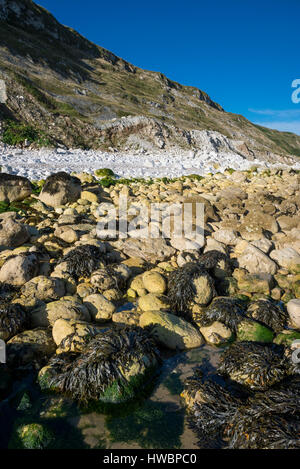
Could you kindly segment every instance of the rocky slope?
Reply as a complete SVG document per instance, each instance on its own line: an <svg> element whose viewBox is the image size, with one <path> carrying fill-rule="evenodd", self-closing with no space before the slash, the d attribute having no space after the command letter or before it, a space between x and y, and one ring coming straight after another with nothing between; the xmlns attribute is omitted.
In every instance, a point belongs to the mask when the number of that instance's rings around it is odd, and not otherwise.
<svg viewBox="0 0 300 469"><path fill-rule="evenodd" d="M204 92L196 88L183 86L170 80L161 73L142 70L89 41L70 28L62 25L47 11L30 0L0 0L0 81L0 115L0 119L16 119L40 130L47 137L45 141L70 147L86 147L96 149L145 147L164 148L175 146L183 148L201 148L202 142L194 138L193 130L209 130L218 132L232 140L239 153L247 158L254 152L256 156L267 156L275 161L282 155L300 155L300 137L290 133L283 133L254 125L242 116L226 112Z"/></svg>

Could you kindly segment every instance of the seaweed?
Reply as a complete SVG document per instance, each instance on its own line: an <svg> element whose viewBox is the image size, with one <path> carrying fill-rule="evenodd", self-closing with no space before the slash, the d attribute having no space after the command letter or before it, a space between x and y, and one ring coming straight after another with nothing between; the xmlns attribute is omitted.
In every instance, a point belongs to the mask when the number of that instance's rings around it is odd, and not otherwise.
<svg viewBox="0 0 300 469"><path fill-rule="evenodd" d="M206 309L199 319L201 326L208 326L217 321L221 322L228 327L234 332L236 332L238 324L245 319L246 303L238 298L220 297L216 297L213 301L210 306Z"/></svg>
<svg viewBox="0 0 300 469"><path fill-rule="evenodd" d="M202 267L195 263L187 263L182 267L171 272L170 272L168 280L168 296L172 310L177 314L181 313L187 316L190 312L190 306L196 295L196 289L193 283L194 280L202 276L206 276L213 285L213 282L209 275Z"/></svg>
<svg viewBox="0 0 300 469"><path fill-rule="evenodd" d="M141 361L146 357L150 360L159 360L159 353L154 341L150 336L148 330L137 327L128 327L124 328L118 328L109 330L98 335L88 344L82 354L64 353L51 359L49 363L50 369L49 387L57 391L71 395L71 397L82 402L86 403L90 400L98 400L110 388L114 386L119 393L128 386L128 381L124 375L124 371L128 370L133 361Z"/></svg>
<svg viewBox="0 0 300 469"><path fill-rule="evenodd" d="M2 300L0 302L0 335L4 340L8 340L15 335L25 330L27 325L27 315L18 304L13 304L8 301Z"/></svg>
<svg viewBox="0 0 300 469"><path fill-rule="evenodd" d="M60 189L61 185L61 183L65 184L69 184L72 183L80 186L81 185L80 181L77 177L69 175L68 173L63 172L60 172L53 174L48 177L47 178L43 187L42 191L51 195L53 195L57 193Z"/></svg>
<svg viewBox="0 0 300 469"><path fill-rule="evenodd" d="M256 301L251 302L247 310L247 316L271 328L273 331L278 332L282 331L287 325L287 320L288 316L287 312L280 308L270 301L265 299L261 299Z"/></svg>
<svg viewBox="0 0 300 469"><path fill-rule="evenodd" d="M288 373L288 369L284 355L284 347L273 343L269 344L256 342L237 342L231 345L223 354L218 369L219 373L230 378L235 381L254 390L265 390L276 383L284 379Z"/></svg>
<svg viewBox="0 0 300 469"><path fill-rule="evenodd" d="M100 264L104 265L106 263L103 255L101 251L97 246L91 245L83 245L73 249L60 259L58 263L66 262L67 266L67 270L69 274L77 280L81 277L89 277L93 271L94 271L98 268Z"/></svg>

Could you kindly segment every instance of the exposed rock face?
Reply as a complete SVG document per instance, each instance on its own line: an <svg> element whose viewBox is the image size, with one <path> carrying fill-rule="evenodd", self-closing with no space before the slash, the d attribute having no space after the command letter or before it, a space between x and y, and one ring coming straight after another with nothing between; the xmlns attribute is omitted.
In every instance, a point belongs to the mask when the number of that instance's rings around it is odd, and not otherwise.
<svg viewBox="0 0 300 469"><path fill-rule="evenodd" d="M57 207L68 203L72 203L77 201L80 197L81 193L81 184L79 179L70 175L62 172L60 173L53 174L47 178L44 186L40 195L40 200L46 204L53 207Z"/></svg>
<svg viewBox="0 0 300 469"><path fill-rule="evenodd" d="M30 181L26 178L19 176L12 175L4 173L0 173L0 201L3 201L9 203L23 200L31 195L32 189Z"/></svg>
<svg viewBox="0 0 300 469"><path fill-rule="evenodd" d="M95 148L104 147L146 149L190 146L194 150L225 152L230 151L250 159L257 157L276 162L287 162L291 160L286 148L296 155L300 140L296 135L283 135L277 131L268 132L244 119L226 112L204 92L194 87L186 87L169 79L161 73L146 71L134 66L105 49L92 43L70 28L62 25L47 11L30 0L0 0L1 33L0 60L10 70L2 73L7 89L6 105L8 113L18 120L33 123L47 133L51 140L74 148L78 144ZM72 119L61 112L61 102L72 110ZM26 44L15 40L15 36L26 37ZM42 73L44 78L42 87L36 78ZM236 182L242 181L242 176L236 176ZM49 52L45 63L45 49ZM53 87L58 90L53 97ZM30 57L34 49L34 60ZM228 139L227 135L232 135L234 139ZM26 69L26 75L19 72Z"/></svg>

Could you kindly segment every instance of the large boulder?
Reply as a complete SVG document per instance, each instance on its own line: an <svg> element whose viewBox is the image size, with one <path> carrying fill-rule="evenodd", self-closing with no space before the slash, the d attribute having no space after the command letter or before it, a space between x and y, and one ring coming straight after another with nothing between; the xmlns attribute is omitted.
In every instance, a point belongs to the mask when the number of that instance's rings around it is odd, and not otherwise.
<svg viewBox="0 0 300 469"><path fill-rule="evenodd" d="M40 265L38 255L34 252L26 252L18 255L9 257L3 265L0 270L0 281L7 284L17 286L21 286L39 274Z"/></svg>
<svg viewBox="0 0 300 469"><path fill-rule="evenodd" d="M39 197L42 202L49 206L56 207L70 203L74 203L80 198L81 194L81 184L79 179L75 177L63 172L58 172L60 173L53 174L47 178L45 184Z"/></svg>
<svg viewBox="0 0 300 469"><path fill-rule="evenodd" d="M35 299L46 302L53 301L57 300L64 296L66 292L65 284L63 280L59 278L42 276L39 276L32 279L24 285L21 290L21 295L29 301L32 299Z"/></svg>
<svg viewBox="0 0 300 469"><path fill-rule="evenodd" d="M8 203L19 201L21 201L30 196L32 192L32 187L30 182L27 178L9 174L4 173L0 173L0 201Z"/></svg>
<svg viewBox="0 0 300 469"><path fill-rule="evenodd" d="M162 345L173 350L177 349L181 350L199 347L204 343L203 338L198 330L185 320L172 314L158 311L150 311L142 314L140 318L140 326L145 327L149 325L153 325L153 335Z"/></svg>
<svg viewBox="0 0 300 469"><path fill-rule="evenodd" d="M14 215L11 211L0 215L0 249L20 247L23 244L28 241L29 237L29 232L25 225L21 223L16 220Z"/></svg>
<svg viewBox="0 0 300 469"><path fill-rule="evenodd" d="M90 321L90 315L88 309L79 301L74 297L63 297L62 299L45 304L38 307L31 312L31 323L32 327L44 327L53 326L56 321L61 318L66 319L72 319L77 320Z"/></svg>
<svg viewBox="0 0 300 469"><path fill-rule="evenodd" d="M272 260L264 253L259 249L254 246L249 244L243 252L241 256L238 257L238 263L241 268L245 268L248 272L252 274L256 274L267 273L273 275L277 272L277 267L276 263Z"/></svg>
<svg viewBox="0 0 300 469"><path fill-rule="evenodd" d="M282 267L292 271L296 273L300 272L300 256L297 251L296 251L291 247L286 247L282 249L274 250L270 253L270 257L278 263L280 267Z"/></svg>

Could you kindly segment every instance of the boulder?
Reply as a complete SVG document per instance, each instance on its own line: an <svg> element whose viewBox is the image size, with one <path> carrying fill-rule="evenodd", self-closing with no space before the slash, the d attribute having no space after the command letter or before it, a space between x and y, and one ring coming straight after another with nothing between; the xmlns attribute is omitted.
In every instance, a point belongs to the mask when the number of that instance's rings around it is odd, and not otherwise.
<svg viewBox="0 0 300 469"><path fill-rule="evenodd" d="M20 246L28 241L30 236L27 227L23 224L15 220L14 216L7 216L7 212L6 214L0 214L0 249L13 248ZM12 212L8 212L9 214Z"/></svg>
<svg viewBox="0 0 300 469"><path fill-rule="evenodd" d="M154 325L153 332L154 337L163 345L173 350L177 349L181 350L199 347L204 343L203 338L198 330L189 323L183 319L172 314L158 311L149 311L142 314L140 318L140 326L145 327L151 324Z"/></svg>
<svg viewBox="0 0 300 469"><path fill-rule="evenodd" d="M138 305L141 311L147 312L150 311L157 311L161 310L168 309L169 305L168 298L161 295L156 295L152 293L150 293L140 297L138 301Z"/></svg>
<svg viewBox="0 0 300 469"><path fill-rule="evenodd" d="M30 182L27 178L9 174L4 173L0 173L0 201L8 203L14 202L21 201L28 197L32 194L32 187Z"/></svg>
<svg viewBox="0 0 300 469"><path fill-rule="evenodd" d="M65 295L65 284L63 280L59 278L42 276L39 276L32 279L21 287L21 295L28 299L35 299L46 302L54 301L59 299Z"/></svg>
<svg viewBox="0 0 300 469"><path fill-rule="evenodd" d="M143 274L142 278L145 289L150 293L159 294L163 294L165 293L167 288L167 284L165 278L158 272L152 271L148 271Z"/></svg>
<svg viewBox="0 0 300 469"><path fill-rule="evenodd" d="M295 329L300 329L300 299L291 299L287 304L287 309L292 327L297 328Z"/></svg>
<svg viewBox="0 0 300 469"><path fill-rule="evenodd" d="M42 202L52 207L56 207L70 203L74 203L80 198L81 194L81 184L79 179L75 177L63 172L58 172L60 173L53 174L47 178L44 186L39 197Z"/></svg>
<svg viewBox="0 0 300 469"><path fill-rule="evenodd" d="M57 349L56 353L69 352L81 352L84 348L90 339L97 335L100 331L99 327L93 325L83 321L79 321L72 319L64 319L62 318L55 321L52 331L53 340L59 348Z"/></svg>
<svg viewBox="0 0 300 469"><path fill-rule="evenodd" d="M15 256L9 257L3 265L0 270L0 282L1 282L16 286L21 286L39 274L40 266L38 256L33 252L26 252Z"/></svg>
<svg viewBox="0 0 300 469"><path fill-rule="evenodd" d="M225 325L218 321L214 321L211 325L203 327L200 328L200 331L207 343L214 345L219 345L227 342L231 339L232 335L232 331L227 327Z"/></svg>
<svg viewBox="0 0 300 469"><path fill-rule="evenodd" d="M287 269L295 273L300 273L300 256L297 251L296 251L291 247L284 247L286 248L275 250L274 250L270 253L270 257L278 263L280 267L286 268Z"/></svg>
<svg viewBox="0 0 300 469"><path fill-rule="evenodd" d="M245 319L238 325L237 330L237 340L242 341L248 341L261 342L268 343L273 341L274 334L273 331L268 328L257 322Z"/></svg>
<svg viewBox="0 0 300 469"><path fill-rule="evenodd" d="M277 271L277 267L276 263L272 260L264 253L259 249L254 246L249 244L243 252L242 255L238 257L238 262L240 267L245 268L249 273L254 274L266 273L274 275Z"/></svg>
<svg viewBox="0 0 300 469"><path fill-rule="evenodd" d="M101 294L92 294L84 298L83 303L90 313L93 320L97 322L103 322L110 321L114 312L115 312L116 308L112 302L108 300Z"/></svg>
<svg viewBox="0 0 300 469"><path fill-rule="evenodd" d="M64 319L72 319L77 320L90 321L90 314L87 307L73 297L64 297L59 300L44 304L38 307L31 312L30 316L32 327L48 327L49 325L53 326L56 320L63 318Z"/></svg>

